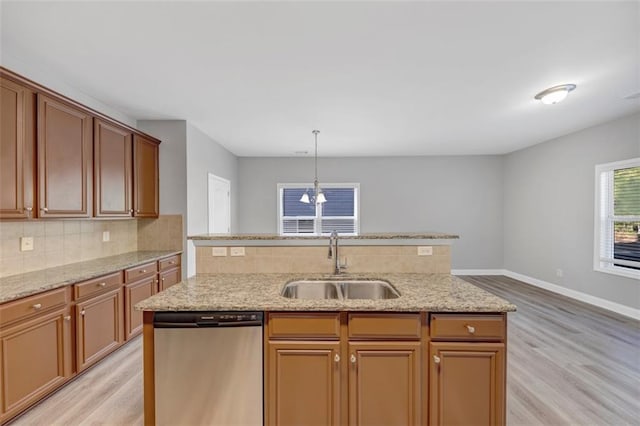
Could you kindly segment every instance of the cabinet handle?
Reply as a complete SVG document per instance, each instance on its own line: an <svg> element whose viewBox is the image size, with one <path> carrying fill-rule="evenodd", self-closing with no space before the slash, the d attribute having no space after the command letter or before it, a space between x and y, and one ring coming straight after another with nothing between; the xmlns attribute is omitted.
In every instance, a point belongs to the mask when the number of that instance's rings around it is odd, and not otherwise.
<svg viewBox="0 0 640 426"><path fill-rule="evenodd" d="M139 272L141 273L146 273L147 271L148 270L144 269Z"/></svg>
<svg viewBox="0 0 640 426"><path fill-rule="evenodd" d="M64 319L65 321L69 321L71 320L71 316L69 315L65 316L64 315Z"/></svg>
<svg viewBox="0 0 640 426"><path fill-rule="evenodd" d="M48 208L44 207L43 208L42 206L41 211L46 212L48 212Z"/></svg>
<svg viewBox="0 0 640 426"><path fill-rule="evenodd" d="M441 358L439 356L435 355L433 357L435 365L436 364L440 364L441 362Z"/></svg>
<svg viewBox="0 0 640 426"><path fill-rule="evenodd" d="M470 334L474 334L475 332L475 327L468 325L465 326Z"/></svg>
<svg viewBox="0 0 640 426"><path fill-rule="evenodd" d="M169 264L173 264L172 265L176 263L175 261L170 261Z"/></svg>
<svg viewBox="0 0 640 426"><path fill-rule="evenodd" d="M165 277L162 277L162 281L164 282L165 281Z"/></svg>
<svg viewBox="0 0 640 426"><path fill-rule="evenodd" d="M30 218L32 215L32 209L33 211L32 207L27 207L24 209L27 214L28 215L26 216Z"/></svg>
<svg viewBox="0 0 640 426"><path fill-rule="evenodd" d="M135 213L140 213L140 210L135 210Z"/></svg>
<svg viewBox="0 0 640 426"><path fill-rule="evenodd" d="M85 310L84 309L79 313L83 316L85 315Z"/></svg>
<svg viewBox="0 0 640 426"><path fill-rule="evenodd" d="M42 308L42 304L41 303L37 303L37 304L32 305L32 307L34 310L38 310Z"/></svg>
<svg viewBox="0 0 640 426"><path fill-rule="evenodd" d="M130 208L129 213L133 213L133 209L131 209Z"/></svg>
<svg viewBox="0 0 640 426"><path fill-rule="evenodd" d="M340 361L340 357L339 354L336 353L334 357L334 362L337 363Z"/></svg>
<svg viewBox="0 0 640 426"><path fill-rule="evenodd" d="M104 287L106 286L106 282L102 282L97 285L100 287Z"/></svg>
<svg viewBox="0 0 640 426"><path fill-rule="evenodd" d="M356 363L356 358L354 354L351 354L350 359L351 363L354 364Z"/></svg>

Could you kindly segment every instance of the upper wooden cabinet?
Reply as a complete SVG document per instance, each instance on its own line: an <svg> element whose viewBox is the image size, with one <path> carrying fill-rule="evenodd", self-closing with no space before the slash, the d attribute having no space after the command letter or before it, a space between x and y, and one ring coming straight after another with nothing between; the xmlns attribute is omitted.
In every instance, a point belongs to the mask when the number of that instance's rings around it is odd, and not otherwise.
<svg viewBox="0 0 640 426"><path fill-rule="evenodd" d="M38 158L38 196L40 217L92 217L92 168L93 164L92 149L92 116L84 111L44 95L38 94L38 138L37 142Z"/></svg>
<svg viewBox="0 0 640 426"><path fill-rule="evenodd" d="M134 171L134 216L139 217L158 217L159 213L159 146L157 142L139 135L134 135L134 147L133 151Z"/></svg>
<svg viewBox="0 0 640 426"><path fill-rule="evenodd" d="M133 212L132 205L133 188L132 179L132 146L133 132L100 119L94 119L94 213L96 217L131 217Z"/></svg>
<svg viewBox="0 0 640 426"><path fill-rule="evenodd" d="M35 151L35 135L34 128L35 122L34 93L26 87L0 77L0 218L19 219L32 217L35 204L34 177Z"/></svg>

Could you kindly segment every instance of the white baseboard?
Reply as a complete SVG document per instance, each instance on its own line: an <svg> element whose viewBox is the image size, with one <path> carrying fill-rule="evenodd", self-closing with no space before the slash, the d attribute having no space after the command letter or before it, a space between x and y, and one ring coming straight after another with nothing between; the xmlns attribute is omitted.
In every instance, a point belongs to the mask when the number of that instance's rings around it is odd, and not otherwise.
<svg viewBox="0 0 640 426"><path fill-rule="evenodd" d="M507 270L501 269L453 269L450 274L459 276L468 275L506 275Z"/></svg>
<svg viewBox="0 0 640 426"><path fill-rule="evenodd" d="M640 309L633 308L591 295L554 284L518 273L504 269L453 269L450 274L459 276L470 275L503 275L546 290L592 305L635 319L640 320Z"/></svg>
<svg viewBox="0 0 640 426"><path fill-rule="evenodd" d="M503 275L546 290L592 305L617 313L621 315L640 320L640 310L597 297L578 291L574 290L544 281L508 270L503 270Z"/></svg>

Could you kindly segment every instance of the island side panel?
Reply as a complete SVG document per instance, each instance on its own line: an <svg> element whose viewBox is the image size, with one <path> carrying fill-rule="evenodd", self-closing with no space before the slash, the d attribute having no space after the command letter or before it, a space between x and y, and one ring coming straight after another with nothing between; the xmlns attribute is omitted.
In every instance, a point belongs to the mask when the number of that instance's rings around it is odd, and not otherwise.
<svg viewBox="0 0 640 426"><path fill-rule="evenodd" d="M144 398L144 422L145 426L151 426L155 425L155 372L154 349L154 329L153 325L154 315L154 311L143 311L143 374L144 384L143 388Z"/></svg>

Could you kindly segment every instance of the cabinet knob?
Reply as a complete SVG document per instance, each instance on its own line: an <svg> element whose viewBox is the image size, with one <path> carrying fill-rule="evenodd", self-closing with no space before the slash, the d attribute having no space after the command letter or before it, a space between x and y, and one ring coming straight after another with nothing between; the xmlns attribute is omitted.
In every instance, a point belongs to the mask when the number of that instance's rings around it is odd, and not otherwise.
<svg viewBox="0 0 640 426"><path fill-rule="evenodd" d="M146 273L147 271L148 270L144 269L139 272L141 273Z"/></svg>
<svg viewBox="0 0 640 426"><path fill-rule="evenodd" d="M162 277L162 281L164 282L165 281L165 277Z"/></svg>
<svg viewBox="0 0 640 426"><path fill-rule="evenodd" d="M65 316L64 315L64 319L65 321L69 321L71 320L71 316L69 315Z"/></svg>
<svg viewBox="0 0 640 426"><path fill-rule="evenodd" d="M465 326L470 334L474 334L475 332L475 327L468 325Z"/></svg>
<svg viewBox="0 0 640 426"><path fill-rule="evenodd" d="M135 213L140 213L140 210L135 210Z"/></svg>
<svg viewBox="0 0 640 426"><path fill-rule="evenodd" d="M340 361L340 357L339 354L336 353L334 357L334 362L337 363Z"/></svg>
<svg viewBox="0 0 640 426"><path fill-rule="evenodd" d="M37 304L32 305L32 307L34 310L38 310L42 308L42 304L41 303L37 303Z"/></svg>
<svg viewBox="0 0 640 426"><path fill-rule="evenodd" d="M356 358L354 354L351 354L350 359L351 363L354 364L356 363Z"/></svg>
<svg viewBox="0 0 640 426"><path fill-rule="evenodd" d="M86 312L85 312L84 308L80 313L83 317L84 316Z"/></svg>
<svg viewBox="0 0 640 426"><path fill-rule="evenodd" d="M172 261L169 262L169 264L173 264L172 265L176 263L176 262L172 260Z"/></svg>
<svg viewBox="0 0 640 426"><path fill-rule="evenodd" d="M129 213L133 213L133 209L131 209L130 208Z"/></svg>
<svg viewBox="0 0 640 426"><path fill-rule="evenodd" d="M32 214L32 209L33 211L32 207L27 207L23 210L27 213L27 217L31 218Z"/></svg>
<svg viewBox="0 0 640 426"><path fill-rule="evenodd" d="M48 208L47 207L43 207L42 206L41 211L46 212L48 212Z"/></svg>
<svg viewBox="0 0 640 426"><path fill-rule="evenodd" d="M97 285L100 287L104 287L106 286L106 282L102 282Z"/></svg>
<svg viewBox="0 0 640 426"><path fill-rule="evenodd" d="M435 355L433 357L435 365L436 364L440 364L441 362L441 358L439 356Z"/></svg>

